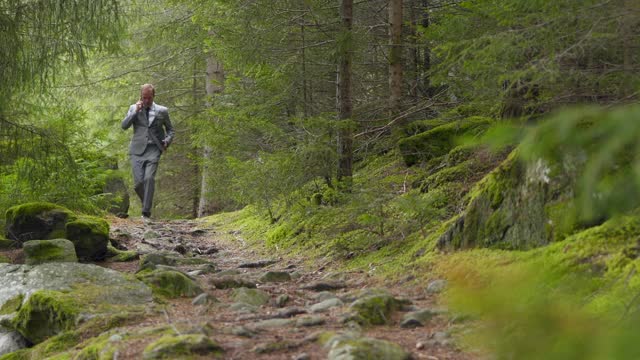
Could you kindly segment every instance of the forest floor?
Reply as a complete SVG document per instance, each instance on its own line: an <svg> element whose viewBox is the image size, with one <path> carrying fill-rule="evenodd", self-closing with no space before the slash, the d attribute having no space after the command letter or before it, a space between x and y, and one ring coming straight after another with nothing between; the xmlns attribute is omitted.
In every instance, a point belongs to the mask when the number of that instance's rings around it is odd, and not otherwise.
<svg viewBox="0 0 640 360"><path fill-rule="evenodd" d="M311 307L332 294L308 288L310 284L340 284L330 292L343 300L360 289L385 289L396 298L410 300L410 310L427 309L441 309L435 294L428 294L425 287L404 287L400 284L389 284L364 272L337 273L330 264L314 264L307 259L288 259L265 257L264 252L245 243L240 232L222 232L215 228L208 228L201 222L184 220L144 222L138 219L122 219L112 218L111 223L111 237L128 249L164 250L197 253L215 263L216 272L194 276L206 294L218 301L203 305L194 305L191 297L167 300L154 315L129 326L134 328L168 324L176 329L205 328L208 336L224 349L224 359L326 359L329 351L316 340L321 333L353 330L353 325L346 325L342 320L349 307L348 299L343 305L320 310ZM479 355L459 350L452 335L460 325L454 324L446 314L436 316L422 326L404 328L399 325L406 312L395 312L388 325L357 327L358 336L386 340L399 345L415 359L478 359ZM270 302L251 310L234 308L232 296L234 289L217 289L211 280L223 271L233 273L256 284L257 288L269 294ZM140 359L146 346L155 339L149 338L137 341L118 354L118 359ZM254 281L268 271L288 272L293 276L289 282L262 283ZM139 262L106 262L97 264L126 273L136 273ZM301 318L313 319L308 325L300 326ZM183 271L190 271L188 265Z"/></svg>

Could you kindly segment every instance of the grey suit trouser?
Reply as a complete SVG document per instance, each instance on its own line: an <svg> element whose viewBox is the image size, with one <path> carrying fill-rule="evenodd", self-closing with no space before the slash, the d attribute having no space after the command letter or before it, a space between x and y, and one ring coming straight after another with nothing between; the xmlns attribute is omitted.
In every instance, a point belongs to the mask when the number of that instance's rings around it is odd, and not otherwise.
<svg viewBox="0 0 640 360"><path fill-rule="evenodd" d="M155 187L155 177L161 153L160 149L154 144L148 144L141 155L137 155L131 154L130 158L132 166L134 182L134 188L142 204L142 214L149 215L151 211Z"/></svg>

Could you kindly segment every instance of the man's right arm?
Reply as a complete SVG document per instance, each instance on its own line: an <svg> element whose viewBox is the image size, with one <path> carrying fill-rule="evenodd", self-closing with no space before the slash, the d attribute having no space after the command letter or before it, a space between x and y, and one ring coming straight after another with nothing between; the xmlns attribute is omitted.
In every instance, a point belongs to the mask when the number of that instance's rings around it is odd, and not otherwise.
<svg viewBox="0 0 640 360"><path fill-rule="evenodd" d="M132 125L133 121L137 115L136 109L136 105L134 104L135 105L131 105L126 116L122 122L121 126L123 130L127 130Z"/></svg>

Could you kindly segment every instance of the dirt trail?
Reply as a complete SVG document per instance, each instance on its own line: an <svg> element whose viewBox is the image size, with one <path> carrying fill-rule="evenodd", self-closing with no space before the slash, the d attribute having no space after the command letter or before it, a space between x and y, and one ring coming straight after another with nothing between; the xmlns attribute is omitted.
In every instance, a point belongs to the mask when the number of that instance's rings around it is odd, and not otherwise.
<svg viewBox="0 0 640 360"><path fill-rule="evenodd" d="M178 333L184 329L201 329L224 349L224 359L327 359L328 350L314 340L321 332L354 330L354 325L345 325L342 321L349 308L349 300L344 300L342 305L319 311L313 306L334 295L339 299L346 299L357 290L383 287L364 272L334 273L328 271L321 265L311 268L303 267L302 260L269 258L262 257L244 243L240 233L220 233L216 228L205 228L202 223L184 220L144 223L140 220L111 219L111 236L125 248L147 251L166 250L206 258L215 264L216 272L193 275L204 291L219 302L194 306L192 297L170 300L161 306L158 314L134 325L142 327L157 324L172 324ZM400 324L406 312L396 312L388 325L364 327L356 327L361 336L387 340L397 344L410 353L413 359L473 359L478 357L457 350L449 334L454 326L447 315L436 316L422 326L402 328ZM249 309L236 306L232 297L235 289L220 289L210 283L222 273L239 273L234 276L255 283L257 288L269 294L268 304ZM386 288L394 297L410 300L412 310L437 308L434 296L426 293L426 286L407 288L396 285ZM153 339L137 341L120 354L117 359L140 359L144 349ZM263 283L255 280L268 271L289 273L292 277L291 281ZM133 274L138 269L138 261L126 262L107 262L98 265ZM344 287L326 292L306 288L311 284L339 285ZM182 271L193 271L194 266L185 266ZM310 322L305 325L299 323L304 318Z"/></svg>

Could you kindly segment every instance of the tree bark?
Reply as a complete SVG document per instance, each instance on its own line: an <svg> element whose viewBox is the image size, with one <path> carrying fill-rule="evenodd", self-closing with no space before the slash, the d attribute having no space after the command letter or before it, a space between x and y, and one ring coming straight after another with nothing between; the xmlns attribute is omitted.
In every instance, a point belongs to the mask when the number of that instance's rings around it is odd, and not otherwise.
<svg viewBox="0 0 640 360"><path fill-rule="evenodd" d="M352 132L350 123L352 116L352 86L351 82L352 60L352 51L351 53L352 41L353 7L353 0L342 0L340 10L342 22L342 41L338 42L339 53L340 55L337 76L337 82L336 97L339 126L337 146L339 165L338 163L337 180L341 180L352 177L353 149L352 150L353 143Z"/></svg>
<svg viewBox="0 0 640 360"><path fill-rule="evenodd" d="M402 30L403 8L403 0L389 0L389 30L390 40L389 63L389 89L390 95L389 99L390 113L392 117L400 112L401 108L403 72L402 53Z"/></svg>
<svg viewBox="0 0 640 360"><path fill-rule="evenodd" d="M222 63L217 60L211 53L207 58L206 83L206 93L208 98L206 106L210 109L213 105L214 97L224 91L224 72ZM202 162L202 167L200 187L200 202L198 208L198 218L207 215L212 206L210 199L209 171L211 171L210 167L213 149L205 145L203 149Z"/></svg>

